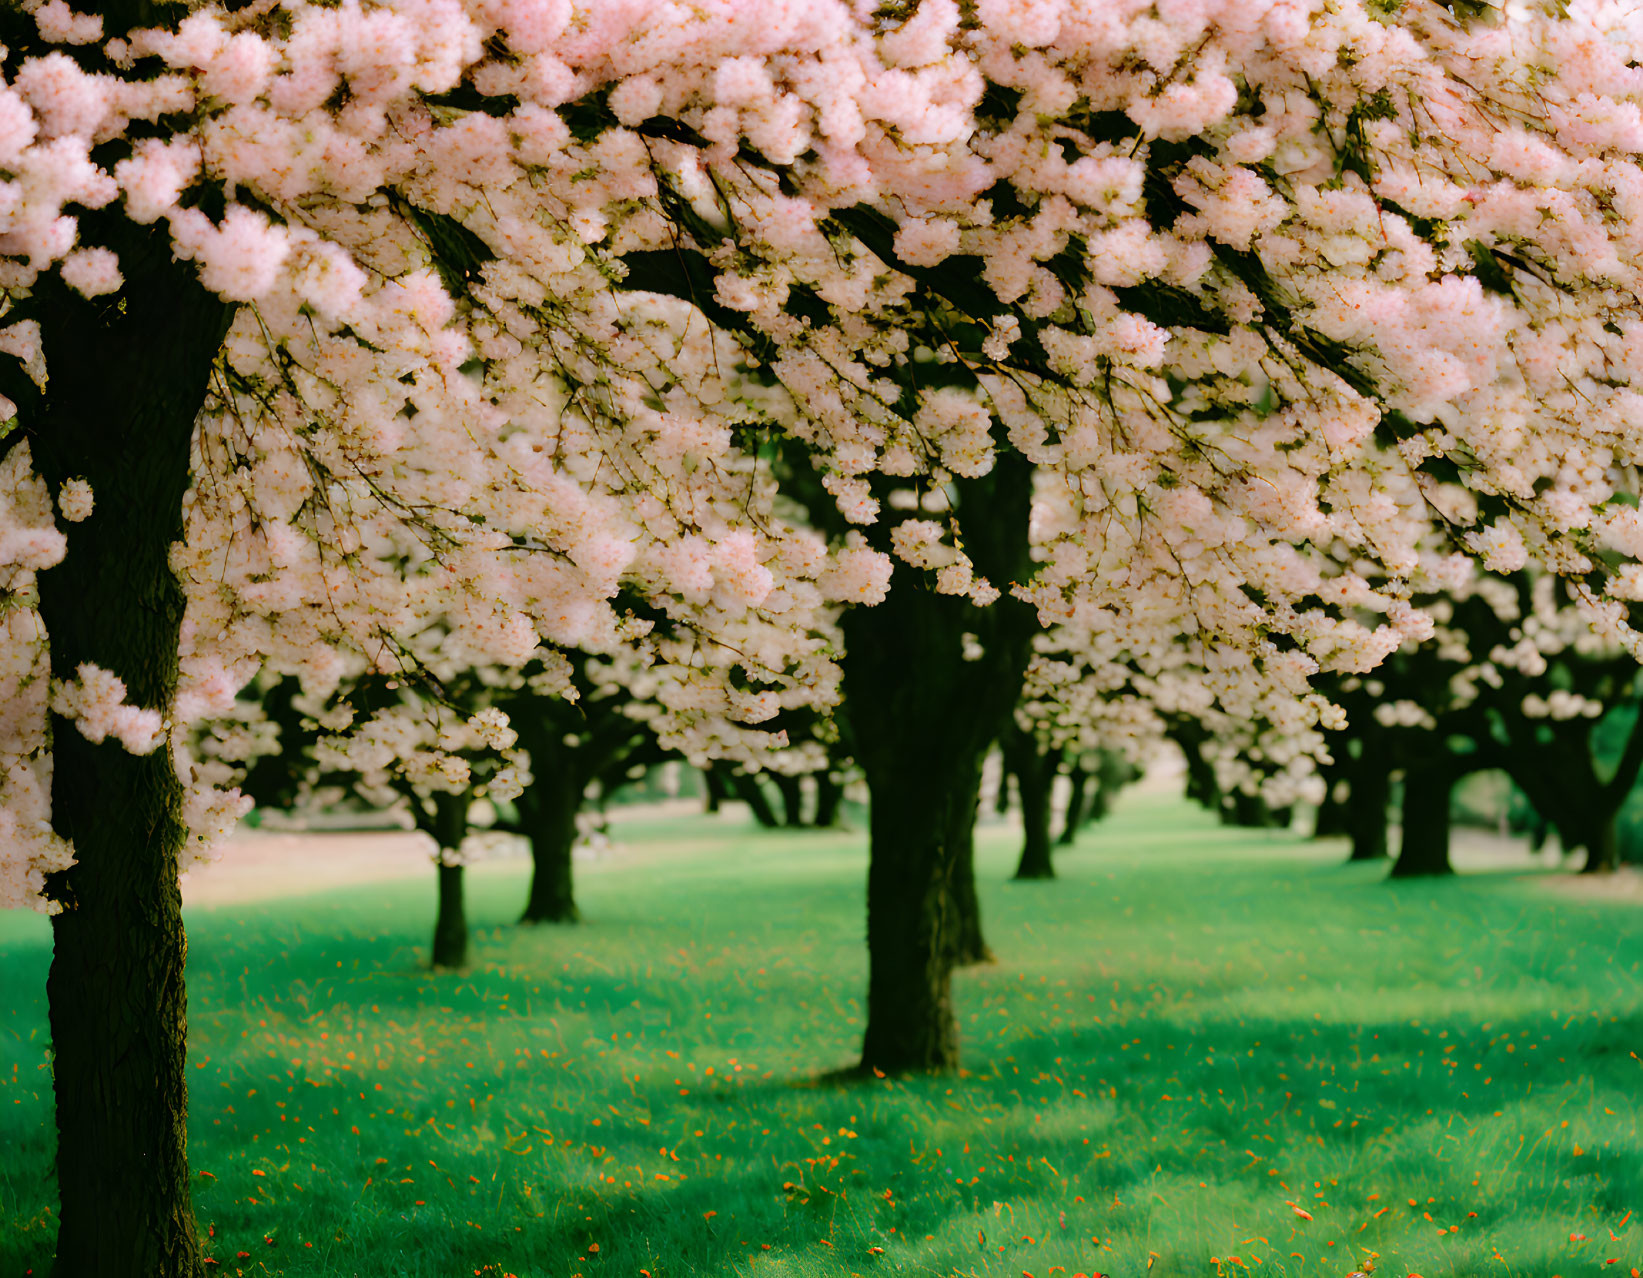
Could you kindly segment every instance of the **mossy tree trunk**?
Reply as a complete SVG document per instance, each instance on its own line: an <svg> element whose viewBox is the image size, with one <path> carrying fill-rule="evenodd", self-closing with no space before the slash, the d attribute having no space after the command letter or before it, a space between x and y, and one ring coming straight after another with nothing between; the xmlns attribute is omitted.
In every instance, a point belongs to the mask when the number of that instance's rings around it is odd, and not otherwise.
<svg viewBox="0 0 1643 1278"><path fill-rule="evenodd" d="M202 1271L186 1158L186 945L178 883L179 856L185 841L181 785L165 746L139 758L111 739L92 745L69 720L53 715L52 825L75 846L76 865L50 878L47 893L64 908L53 920L54 950L48 984L58 1135L59 1232L54 1274L61 1278L195 1278ZM67 558L39 577L40 613L48 631L52 674L70 680L81 663L92 663L124 680L129 704L169 712L176 689L183 596L167 557L183 531L182 501L190 479L191 437L232 309L197 285L193 269L174 261L164 229L134 227L117 213L81 211L81 240L115 249L126 283L117 293L85 300L48 271L11 319L37 318L50 382L43 396L8 358L0 388L18 404L19 432L0 449L25 439L54 499L69 478L84 477L93 489L95 509L87 520L67 525ZM119 6L109 6L110 35L122 30Z"/></svg>

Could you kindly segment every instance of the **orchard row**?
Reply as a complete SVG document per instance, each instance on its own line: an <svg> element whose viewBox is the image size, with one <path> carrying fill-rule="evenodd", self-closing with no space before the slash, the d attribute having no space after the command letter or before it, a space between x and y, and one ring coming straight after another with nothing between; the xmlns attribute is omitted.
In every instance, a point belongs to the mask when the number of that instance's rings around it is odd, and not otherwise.
<svg viewBox="0 0 1643 1278"><path fill-rule="evenodd" d="M267 0L217 4L26 2L0 17L0 902L54 913L51 1022L59 1116L60 1275L196 1276L200 1255L186 1187L185 952L177 877L247 810L236 775L258 752L215 729L282 678L322 769L403 798L449 848L468 796L523 797L534 775L573 785L564 737L597 732L596 699L628 697L659 745L695 762L790 774L819 766L835 732L871 791L866 1068L951 1068L956 1054L949 1000L981 761L1017 706L1046 747L1083 732L1143 738L1157 715L1209 724L1241 792L1302 791L1382 659L1423 644L1445 654L1454 612L1499 579L1537 603L1458 665L1504 685L1534 672L1540 610L1619 650L1637 650L1643 381L1643 10L1609 3L1259 0L612 3L605 0ZM1408 728L1451 709L1402 691L1373 710ZM1556 724L1586 691L1551 683L1531 691ZM514 717L520 697L570 705Z"/></svg>

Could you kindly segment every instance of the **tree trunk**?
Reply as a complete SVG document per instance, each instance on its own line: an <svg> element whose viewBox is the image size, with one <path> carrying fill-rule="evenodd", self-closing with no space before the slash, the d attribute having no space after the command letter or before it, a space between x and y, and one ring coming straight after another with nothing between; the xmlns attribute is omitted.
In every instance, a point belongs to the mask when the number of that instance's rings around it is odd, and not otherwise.
<svg viewBox="0 0 1643 1278"><path fill-rule="evenodd" d="M993 808L996 816L1006 816L1010 808L1011 796L1011 773L1007 758L1002 763L999 774L998 783L994 796Z"/></svg>
<svg viewBox="0 0 1643 1278"><path fill-rule="evenodd" d="M772 829L779 828L781 824L766 794L757 777L751 774L739 772L730 774L729 782L732 793L747 804L753 817L761 827Z"/></svg>
<svg viewBox="0 0 1643 1278"><path fill-rule="evenodd" d="M781 774L772 774L772 780L782 800L783 810L782 814L784 824L790 828L803 826L803 789L800 777Z"/></svg>
<svg viewBox="0 0 1643 1278"><path fill-rule="evenodd" d="M972 807L968 820L955 813L956 824L951 836L958 845L957 867L953 883L953 895L956 914L953 942L953 965L960 967L994 962L994 957L984 938L974 867L974 837L975 809Z"/></svg>
<svg viewBox="0 0 1643 1278"><path fill-rule="evenodd" d="M200 1262L186 1160L186 947L177 877L177 855L183 840L181 790L164 749L138 759L114 743L93 746L60 719L55 726L54 826L74 840L79 862L56 887L68 908L54 920L55 948L48 984L59 1141L57 1167L61 1206L56 1273L61 1278L198 1274Z"/></svg>
<svg viewBox="0 0 1643 1278"><path fill-rule="evenodd" d="M1204 747L1209 737L1208 731L1195 721L1191 721L1170 734L1183 753L1186 773L1185 796L1219 816L1224 812L1223 799L1214 766L1204 754Z"/></svg>
<svg viewBox="0 0 1643 1278"><path fill-rule="evenodd" d="M1540 811L1536 810L1531 813L1530 822L1529 839L1531 851L1537 854L1545 850L1552 831L1552 824Z"/></svg>
<svg viewBox="0 0 1643 1278"><path fill-rule="evenodd" d="M181 787L165 745L139 758L112 740L93 745L70 720L53 715L52 826L75 847L76 865L49 878L47 893L64 908L54 919L54 951L48 986L58 1133L59 1232L54 1274L61 1278L194 1278L202 1271L186 1160L186 945L178 883L178 857L185 843ZM194 425L232 309L197 286L192 268L174 262L165 231L135 227L117 215L82 214L82 237L116 249L126 284L117 295L85 300L47 272L33 289L51 388L46 397L7 382L36 465L54 499L67 479L83 476L93 488L95 509L86 521L66 524L67 559L39 576L40 612L49 635L52 675L71 681L81 663L92 663L124 680L129 704L169 712L176 688L183 595L167 559L181 535Z"/></svg>
<svg viewBox="0 0 1643 1278"><path fill-rule="evenodd" d="M465 914L464 891L464 867L460 864L446 864L442 860L438 866L438 906L431 953L431 966L436 969L459 969L466 966L468 955L468 929Z"/></svg>
<svg viewBox="0 0 1643 1278"><path fill-rule="evenodd" d="M955 482L965 544L980 573L1007 593L989 608L977 608L961 597L937 594L918 570L897 562L887 601L845 614L844 701L850 743L872 790L867 916L869 983L861 1069L887 1072L950 1069L957 1065L957 1036L951 1006L951 973L959 948L960 899L985 756L1016 702L1036 620L1033 610L1008 596L1009 583L1024 579L1031 567L1026 536L1032 469L1014 453L1005 453L984 480ZM965 660L965 634L975 635L980 658Z"/></svg>
<svg viewBox="0 0 1643 1278"><path fill-rule="evenodd" d="M1091 824L1103 820L1109 815L1118 794L1135 776L1135 770L1126 758L1119 752L1104 749L1099 752L1099 764L1093 778L1093 787L1087 794L1083 819L1083 824ZM1213 784L1213 770L1211 770L1211 784Z"/></svg>
<svg viewBox="0 0 1643 1278"><path fill-rule="evenodd" d="M1454 873L1449 858L1451 795L1457 776L1453 768L1438 764L1429 766L1411 765L1405 773L1400 852L1389 876L1395 878L1448 875Z"/></svg>
<svg viewBox="0 0 1643 1278"><path fill-rule="evenodd" d="M962 850L950 836L956 814L939 810L953 799L916 789L875 792L870 817L871 856L868 885L868 940L870 963L867 1023L862 1052L862 1068L893 1072L954 1069L958 1061L957 1033L951 1006L951 975L961 935Z"/></svg>
<svg viewBox="0 0 1643 1278"><path fill-rule="evenodd" d="M1387 813L1390 796L1390 775L1382 760L1371 756L1366 746L1365 755L1349 775L1350 788L1346 803L1347 823L1352 842L1349 860L1354 862L1380 860L1388 856Z"/></svg>
<svg viewBox="0 0 1643 1278"><path fill-rule="evenodd" d="M1612 813L1606 820L1596 820L1592 822L1593 828L1587 839L1585 860L1581 874L1603 874L1615 872L1619 864L1619 845L1616 819Z"/></svg>
<svg viewBox="0 0 1643 1278"><path fill-rule="evenodd" d="M1342 779L1352 775L1348 770L1340 767L1332 767L1321 774L1325 784L1324 796L1315 813L1311 837L1317 840L1350 834L1352 828L1350 798L1344 800L1337 795L1337 789Z"/></svg>
<svg viewBox="0 0 1643 1278"><path fill-rule="evenodd" d="M1274 812L1261 795L1247 793L1241 790L1235 790L1227 796L1221 811L1221 822L1241 828L1259 829L1270 828L1277 824Z"/></svg>
<svg viewBox="0 0 1643 1278"><path fill-rule="evenodd" d="M1596 792L1585 810L1587 855L1582 870L1584 874L1611 873L1619 867L1620 851L1617 818L1643 767L1643 710L1639 710L1633 721L1626 745L1612 775L1604 783L1598 781L1592 749L1592 732L1588 730L1582 734L1578 758L1586 765L1584 771ZM1576 753L1570 750L1571 762Z"/></svg>
<svg viewBox="0 0 1643 1278"><path fill-rule="evenodd" d="M831 828L838 824L843 791L843 785L828 771L824 770L816 774L817 786L817 801L814 823L817 828Z"/></svg>
<svg viewBox="0 0 1643 1278"><path fill-rule="evenodd" d="M464 867L459 863L448 864L444 856L447 851L455 855L466 833L466 813L470 800L467 794L436 793L433 798L435 808L433 820L434 836L439 845L441 856L438 866L438 905L431 954L431 966L437 969L458 969L466 966L468 955L468 932L464 899Z"/></svg>
<svg viewBox="0 0 1643 1278"><path fill-rule="evenodd" d="M579 915L574 896L573 853L583 789L579 772L566 761L543 757L531 787L521 796L518 803L522 831L530 841L533 865L531 884L521 924L578 922Z"/></svg>
<svg viewBox="0 0 1643 1278"><path fill-rule="evenodd" d="M1079 830L1084 820L1090 776L1087 770L1076 764L1069 771L1070 786L1067 807L1057 842L1065 847L1074 844Z"/></svg>
<svg viewBox="0 0 1643 1278"><path fill-rule="evenodd" d="M1024 836L1023 849L1014 878L1018 880L1049 879L1055 876L1052 858L1050 829L1052 785L1055 774L1055 756L1041 751L1035 737L1012 722L1006 726L1001 738L1007 763L1016 777L1022 813Z"/></svg>
<svg viewBox="0 0 1643 1278"><path fill-rule="evenodd" d="M711 814L719 812L723 801L730 796L727 790L722 774L710 764L702 770L705 791L704 812Z"/></svg>

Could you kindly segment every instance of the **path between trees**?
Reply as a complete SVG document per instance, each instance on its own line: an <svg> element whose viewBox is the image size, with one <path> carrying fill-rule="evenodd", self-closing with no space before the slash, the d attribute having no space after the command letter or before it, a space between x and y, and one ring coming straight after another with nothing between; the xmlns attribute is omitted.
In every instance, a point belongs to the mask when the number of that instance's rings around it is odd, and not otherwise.
<svg viewBox="0 0 1643 1278"><path fill-rule="evenodd" d="M424 835L402 830L337 831L242 827L227 844L222 858L182 876L183 901L190 906L218 906L323 892L338 887L430 875L430 846ZM1521 839L1473 829L1456 830L1451 857L1460 874L1518 870L1541 877L1547 890L1587 899L1643 904L1643 871L1629 865L1608 876L1545 873L1561 865L1556 849L1540 854L1530 853ZM662 844L623 842L619 831L661 820L687 817L739 826L746 818L739 804L730 804L717 818L701 815L699 800L682 799L613 810L609 817L616 841L595 858L640 862L667 854ZM525 845L507 846L507 836L499 836L497 845L473 867L479 873L506 872L529 863ZM981 829L1014 829L1019 817L994 818L988 804ZM1314 845L1320 852L1340 841ZM1579 854L1571 859L1571 868L1578 868Z"/></svg>
<svg viewBox="0 0 1643 1278"><path fill-rule="evenodd" d="M221 858L183 874L181 881L185 905L214 906L318 893L337 887L432 875L432 844L425 835L408 829L318 830L242 826L226 843ZM649 804L610 814L613 828L700 813L700 801L692 799ZM528 865L529 854L524 842L499 834L485 857L470 867L480 873ZM651 851L618 842L598 856L632 858ZM739 807L724 815L728 821L740 821Z"/></svg>

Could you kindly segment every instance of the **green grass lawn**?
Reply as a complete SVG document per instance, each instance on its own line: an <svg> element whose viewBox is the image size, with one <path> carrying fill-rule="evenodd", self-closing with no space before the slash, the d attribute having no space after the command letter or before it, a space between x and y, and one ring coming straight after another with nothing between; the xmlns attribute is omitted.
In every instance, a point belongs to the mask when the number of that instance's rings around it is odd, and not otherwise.
<svg viewBox="0 0 1643 1278"><path fill-rule="evenodd" d="M498 866L470 875L476 962L470 974L434 976L420 969L432 917L433 877L303 899L190 911L192 1142L196 1208L222 1272L462 1278L489 1267L524 1278L714 1274L830 1276L899 1272L1053 1278L1056 1273L1342 1275L1372 1249L1384 1274L1534 1276L1632 1272L1643 1263L1643 1172L1637 1098L1643 1079L1643 939L1637 907L1564 900L1518 874L1388 886L1379 868L1340 866L1341 846L1218 827L1182 803L1137 796L1060 858L1059 882L1011 885L1012 838L984 834L979 858L986 927L999 963L960 974L956 987L966 1072L951 1078L816 1084L819 1073L851 1061L861 1027L864 841L860 834L761 834L696 819L627 828L623 853L582 872L582 926L516 930L524 870ZM53 1232L43 919L0 916L0 1278L47 1270Z"/></svg>

